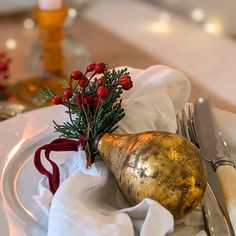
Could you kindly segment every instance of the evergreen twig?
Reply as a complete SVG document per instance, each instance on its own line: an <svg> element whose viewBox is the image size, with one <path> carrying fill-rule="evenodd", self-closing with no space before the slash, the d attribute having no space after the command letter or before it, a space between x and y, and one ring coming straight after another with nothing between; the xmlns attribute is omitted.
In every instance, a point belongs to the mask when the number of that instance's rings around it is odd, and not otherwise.
<svg viewBox="0 0 236 236"><path fill-rule="evenodd" d="M71 76L69 83L63 82L64 92L64 97L59 97L57 101L61 101L62 104L67 107L67 113L69 117L69 121L58 124L54 121L55 132L59 133L60 136L73 139L79 139L83 136L87 141L85 146L85 150L87 154L87 164L89 167L92 163L96 152L91 150L91 141L98 135L105 132L112 132L118 128L117 123L125 116L125 112L121 105L122 101L121 96L125 88L127 90L132 87L132 81L128 78L129 85L128 89L120 86L120 77L125 76L130 77L127 68L119 70L109 70L105 67L102 76L105 77L105 82L103 82L102 86L98 84L100 75L94 70L84 87L80 87L80 81L74 81L76 84L72 82L73 76ZM55 98L55 93L48 88L44 88L40 92L38 96L41 99L47 100ZM106 93L104 96L98 94L98 87L101 86ZM65 91L66 89L71 91L71 96L65 96ZM97 105L92 103L96 98L98 101ZM89 71L87 71L83 76L87 75Z"/></svg>

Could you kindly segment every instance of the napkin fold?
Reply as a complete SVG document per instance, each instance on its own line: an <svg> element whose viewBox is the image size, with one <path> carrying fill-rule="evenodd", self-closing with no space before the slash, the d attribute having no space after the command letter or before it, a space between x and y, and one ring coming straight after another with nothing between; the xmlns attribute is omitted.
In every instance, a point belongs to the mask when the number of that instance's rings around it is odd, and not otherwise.
<svg viewBox="0 0 236 236"><path fill-rule="evenodd" d="M93 165L89 172L85 167L86 161L83 157L85 152L81 151L73 156L74 165L77 165L76 171L61 185L53 199L50 211L48 235L66 235L69 231L69 235L90 235L94 236L105 235L117 235L132 236L140 232L140 235L150 235L151 232L159 232L159 235L165 235L165 233L172 230L173 226L173 217L167 210L158 203L150 199L145 199L140 203L133 207L129 207L121 195L111 174L101 160L97 160L95 165ZM80 160L84 160L82 166Z"/></svg>
<svg viewBox="0 0 236 236"><path fill-rule="evenodd" d="M123 198L111 174L104 165L102 161L98 159L90 170L85 168L85 155L83 151L79 151L71 157L65 159L61 164L62 182L57 192L53 197L48 189L47 183L43 177L39 185L39 193L36 199L42 210L49 216L48 231L49 236L69 235L74 236L78 235L93 236L117 235L128 236L138 235L145 236L165 235L173 230L174 224L173 218L169 211L164 208L157 202L150 199L145 199L140 203L133 207L129 207ZM190 85L186 77L179 72L162 65L149 67L147 70L128 68L130 72L133 82L133 88L125 93L123 97L123 105L125 109L126 115L119 123L119 128L115 133L136 133L151 130L166 131L175 132L176 128L175 114L182 109L187 101L190 94Z"/></svg>

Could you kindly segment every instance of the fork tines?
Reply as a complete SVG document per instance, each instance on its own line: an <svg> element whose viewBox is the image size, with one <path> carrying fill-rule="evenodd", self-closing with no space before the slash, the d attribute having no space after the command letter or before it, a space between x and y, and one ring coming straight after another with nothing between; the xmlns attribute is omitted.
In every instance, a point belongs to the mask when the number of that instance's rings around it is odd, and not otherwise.
<svg viewBox="0 0 236 236"><path fill-rule="evenodd" d="M183 110L176 115L177 123L177 134L179 134L185 137L195 145L198 147L199 147L199 143L198 145L196 134L194 125L193 110L193 105L189 103L187 103Z"/></svg>

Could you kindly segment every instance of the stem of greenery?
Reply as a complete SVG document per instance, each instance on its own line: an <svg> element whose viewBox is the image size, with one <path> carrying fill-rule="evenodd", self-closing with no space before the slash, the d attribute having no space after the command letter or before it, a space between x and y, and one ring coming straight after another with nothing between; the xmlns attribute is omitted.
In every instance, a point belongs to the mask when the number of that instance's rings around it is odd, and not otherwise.
<svg viewBox="0 0 236 236"><path fill-rule="evenodd" d="M123 89L118 86L118 81L121 76L130 75L126 68L121 70L105 70L102 76L106 77L106 80L103 85L108 88L108 95L102 98L97 96L97 87L98 89L96 73L92 74L84 88L79 88L79 83L73 87L73 83L70 79L68 86L73 90L73 96L67 101L63 100L63 105L67 107L67 112L69 116L69 121L58 124L54 121L55 132L59 133L61 137L64 137L74 139L80 139L80 137L84 137L87 141L85 145L85 149L87 156L87 167L91 166L94 160L95 152L91 147L92 140L98 135L105 132L112 132L118 128L117 124L125 115L124 109L121 106L121 94L123 93ZM40 91L40 97L45 100L52 99L55 94L51 89L45 88ZM88 95L92 96L94 98L98 99L98 103L96 107L91 103L89 104L84 104L84 97ZM81 96L82 104L78 105L76 102L76 96ZM84 76L88 73L86 72Z"/></svg>

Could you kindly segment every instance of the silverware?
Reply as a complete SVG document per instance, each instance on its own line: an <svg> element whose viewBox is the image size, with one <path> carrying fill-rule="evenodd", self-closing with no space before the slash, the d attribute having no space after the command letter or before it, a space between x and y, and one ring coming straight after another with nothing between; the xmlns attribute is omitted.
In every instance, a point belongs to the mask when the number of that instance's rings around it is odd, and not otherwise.
<svg viewBox="0 0 236 236"><path fill-rule="evenodd" d="M228 222L218 202L215 197L213 192L209 184L208 184L203 198L202 205L204 219L205 225L206 230L210 236L229 236L233 235L230 224ZM199 148L199 146L194 127L192 108L192 104L187 104L187 107L181 111L181 113L177 115L177 133L185 137L189 140L195 145Z"/></svg>
<svg viewBox="0 0 236 236"><path fill-rule="evenodd" d="M214 119L212 110L208 101L204 99L200 98L194 105L194 117L196 132L199 142L200 148L203 154L203 157L209 162L216 173L218 180L222 190L228 213L235 235L236 233L236 172L236 168L235 164L230 155L218 130Z"/></svg>

